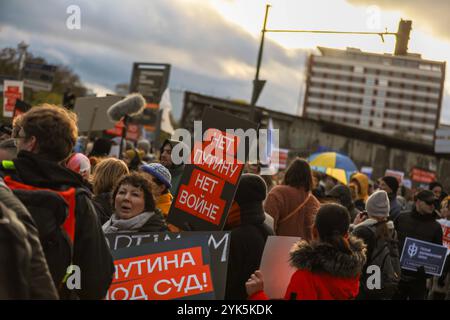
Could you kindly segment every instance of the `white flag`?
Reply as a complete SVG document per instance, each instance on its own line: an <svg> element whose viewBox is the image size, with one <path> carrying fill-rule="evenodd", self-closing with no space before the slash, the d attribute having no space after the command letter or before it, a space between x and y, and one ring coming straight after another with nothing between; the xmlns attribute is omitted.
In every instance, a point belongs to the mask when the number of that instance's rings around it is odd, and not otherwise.
<svg viewBox="0 0 450 320"><path fill-rule="evenodd" d="M160 110L162 110L161 121L161 123L160 130L170 134L171 136L174 132L174 129L170 120L170 113L172 109L172 105L170 99L169 87L168 89L167 87L161 98L160 105Z"/></svg>

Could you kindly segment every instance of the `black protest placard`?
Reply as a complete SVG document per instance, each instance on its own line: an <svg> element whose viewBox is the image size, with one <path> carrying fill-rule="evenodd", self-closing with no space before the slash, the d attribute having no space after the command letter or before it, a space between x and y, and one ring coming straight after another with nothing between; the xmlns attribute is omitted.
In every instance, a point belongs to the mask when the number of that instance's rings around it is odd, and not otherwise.
<svg viewBox="0 0 450 320"><path fill-rule="evenodd" d="M162 96L168 85L170 75L171 65L163 63L146 63L134 62L133 67L130 88L130 92L140 92L145 99L147 103L146 107L140 115L132 117L131 123L138 125L144 125L151 131L155 130L158 125L158 119L159 105Z"/></svg>
<svg viewBox="0 0 450 320"><path fill-rule="evenodd" d="M238 156L238 150L245 150L246 141L237 134L227 133L227 130L235 130L240 129L245 132L250 129L256 130L256 124L208 107L204 113L202 120L202 136L204 141L195 141L190 156L190 163L185 166L178 191L169 212L167 221L183 230L202 231L222 230L226 222L228 211L232 203L243 168L245 160Z"/></svg>
<svg viewBox="0 0 450 320"><path fill-rule="evenodd" d="M200 300L214 300L215 297L211 274L210 258L206 235L196 235L187 238L129 247L112 251L115 267L115 272L112 283L106 295L106 300L167 300L178 299L187 300L191 299Z"/></svg>
<svg viewBox="0 0 450 320"><path fill-rule="evenodd" d="M155 243L179 239L183 239L199 235L207 237L207 242L210 252L210 263L211 267L212 281L216 299L223 300L225 295L226 281L229 255L230 241L230 232L220 231L214 231L212 232L193 232L171 233L128 233L106 234L106 239L109 246L112 251L118 249Z"/></svg>

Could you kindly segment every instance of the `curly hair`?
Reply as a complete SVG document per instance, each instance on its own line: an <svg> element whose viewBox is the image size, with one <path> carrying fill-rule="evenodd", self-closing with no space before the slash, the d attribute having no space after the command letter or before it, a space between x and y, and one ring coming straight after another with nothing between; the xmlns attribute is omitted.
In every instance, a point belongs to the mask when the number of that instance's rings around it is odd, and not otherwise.
<svg viewBox="0 0 450 320"><path fill-rule="evenodd" d="M14 122L14 132L18 133L21 127L25 134L25 140L33 136L36 138L38 146L38 153L49 160L59 162L64 160L71 154L72 150L75 145L78 134L77 122L77 118L76 114L71 112L64 108L48 104L42 104L31 109Z"/></svg>
<svg viewBox="0 0 450 320"><path fill-rule="evenodd" d="M114 188L112 199L113 203L114 203L117 194L120 186L125 185L130 185L134 187L139 188L143 191L144 195L144 200L145 204L144 209L149 212L155 211L156 206L156 202L153 193L153 183L148 175L140 172L133 172L129 174L122 177L116 184Z"/></svg>

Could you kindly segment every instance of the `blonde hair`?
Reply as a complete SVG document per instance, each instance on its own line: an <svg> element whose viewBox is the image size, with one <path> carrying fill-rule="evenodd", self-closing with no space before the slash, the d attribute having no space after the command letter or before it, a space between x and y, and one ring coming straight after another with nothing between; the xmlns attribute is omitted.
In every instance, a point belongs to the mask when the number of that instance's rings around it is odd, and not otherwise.
<svg viewBox="0 0 450 320"><path fill-rule="evenodd" d="M95 195L108 192L112 192L115 184L125 175L129 174L129 170L128 167L124 161L114 158L105 158L96 164L92 178L93 186L93 191Z"/></svg>

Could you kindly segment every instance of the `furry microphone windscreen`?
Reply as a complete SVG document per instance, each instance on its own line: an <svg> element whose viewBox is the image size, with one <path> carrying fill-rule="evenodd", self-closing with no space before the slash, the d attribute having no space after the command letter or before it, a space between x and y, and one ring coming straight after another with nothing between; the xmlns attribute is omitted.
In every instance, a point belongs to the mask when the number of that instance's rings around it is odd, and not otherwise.
<svg viewBox="0 0 450 320"><path fill-rule="evenodd" d="M109 107L107 111L107 115L113 122L118 121L123 117L127 115L131 117L132 116L138 115L143 112L146 105L146 101L142 95L137 93L133 93L125 97L125 98Z"/></svg>

